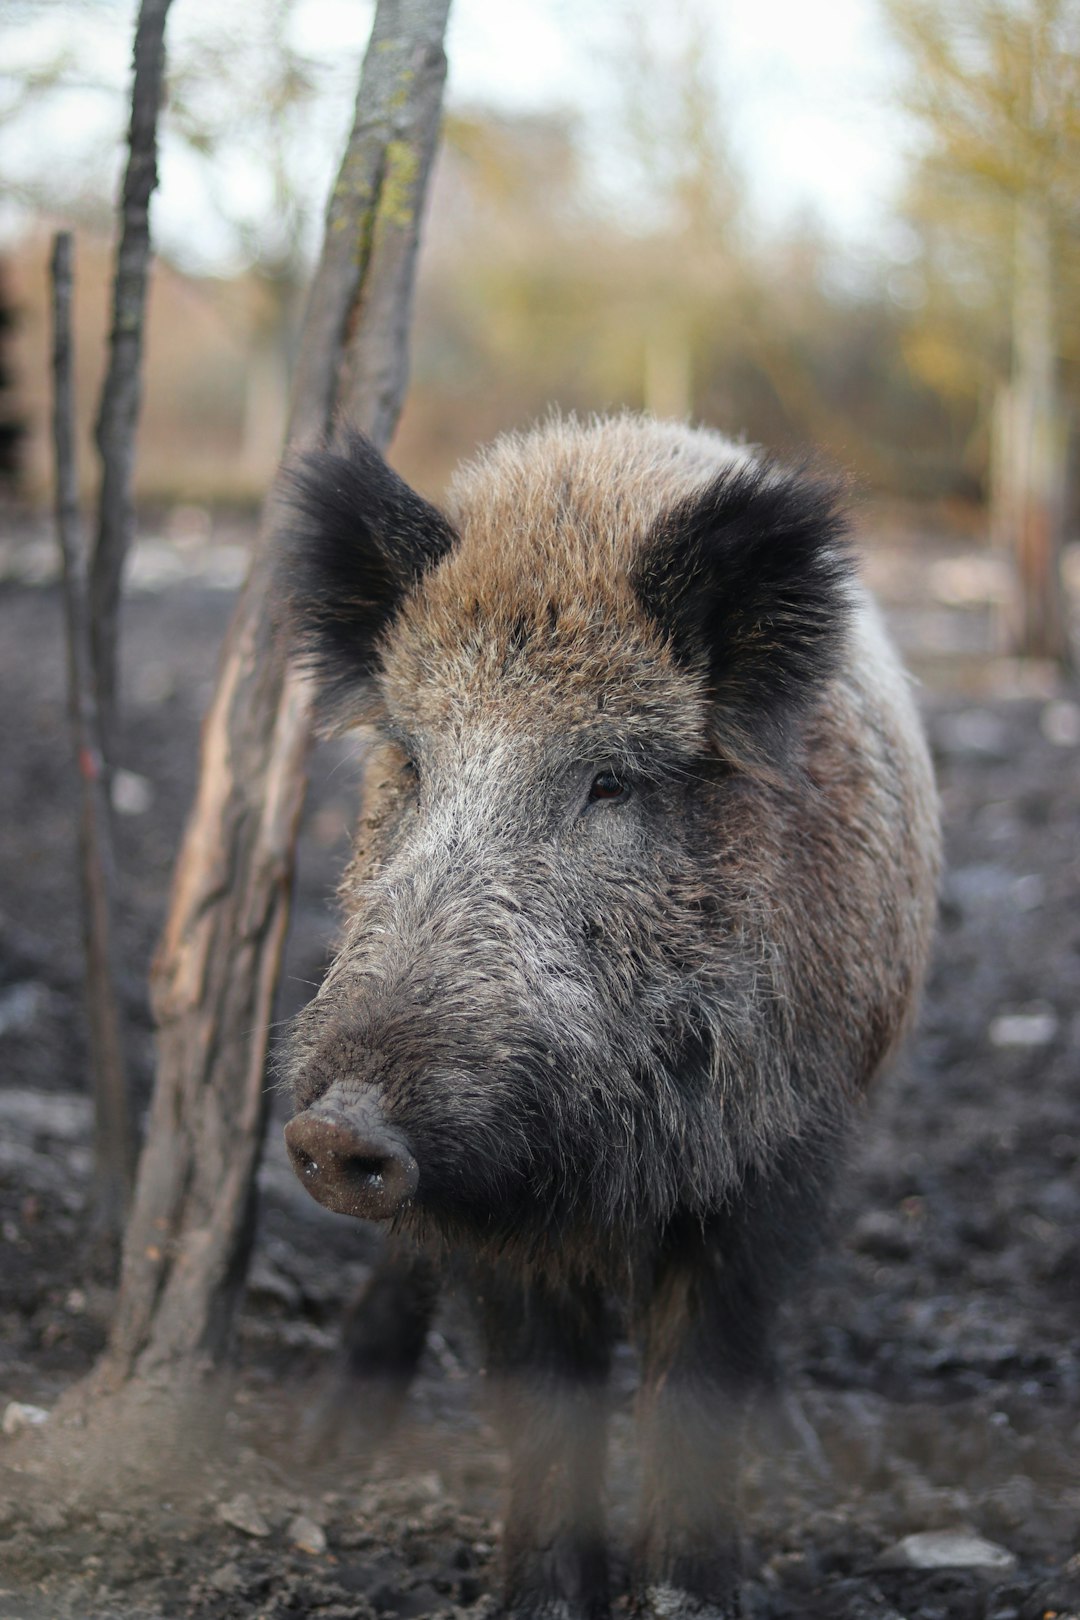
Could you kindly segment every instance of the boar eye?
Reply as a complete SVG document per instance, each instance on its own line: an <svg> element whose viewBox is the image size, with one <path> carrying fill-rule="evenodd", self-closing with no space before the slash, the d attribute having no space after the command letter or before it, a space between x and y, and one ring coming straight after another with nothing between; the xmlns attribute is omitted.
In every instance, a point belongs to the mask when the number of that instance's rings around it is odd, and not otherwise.
<svg viewBox="0 0 1080 1620"><path fill-rule="evenodd" d="M589 794L589 802L605 801L609 802L625 800L629 794L629 788L622 778L611 771L603 771L596 776L591 786Z"/></svg>

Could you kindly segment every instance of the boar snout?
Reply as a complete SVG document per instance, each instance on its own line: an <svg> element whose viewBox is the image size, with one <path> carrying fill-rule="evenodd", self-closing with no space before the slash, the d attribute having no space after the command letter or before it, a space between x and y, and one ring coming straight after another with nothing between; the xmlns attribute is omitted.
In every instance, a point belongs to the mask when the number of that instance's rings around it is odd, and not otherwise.
<svg viewBox="0 0 1080 1620"><path fill-rule="evenodd" d="M418 1166L402 1134L386 1120L373 1097L347 1098L336 1095L336 1088L293 1118L285 1127L286 1146L295 1172L312 1197L334 1212L372 1220L391 1219L415 1195L419 1180Z"/></svg>

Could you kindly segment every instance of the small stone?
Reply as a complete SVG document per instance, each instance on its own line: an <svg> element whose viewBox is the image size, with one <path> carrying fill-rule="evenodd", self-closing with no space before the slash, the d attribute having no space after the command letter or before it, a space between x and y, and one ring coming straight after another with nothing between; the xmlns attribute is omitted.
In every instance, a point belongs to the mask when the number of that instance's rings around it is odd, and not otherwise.
<svg viewBox="0 0 1080 1620"><path fill-rule="evenodd" d="M122 768L114 771L111 787L111 797L113 808L120 814L126 816L138 816L146 813L153 805L154 793L152 784L146 777Z"/></svg>
<svg viewBox="0 0 1080 1620"><path fill-rule="evenodd" d="M989 1029L990 1043L997 1047L1037 1047L1047 1045L1053 1040L1058 1028L1058 1020L1056 1014L1048 1009L1023 1013L1004 1014L992 1020Z"/></svg>
<svg viewBox="0 0 1080 1620"><path fill-rule="evenodd" d="M221 1522L252 1537L264 1538L270 1535L270 1526L250 1495L246 1493L241 1493L229 1501L216 1505L216 1516Z"/></svg>
<svg viewBox="0 0 1080 1620"><path fill-rule="evenodd" d="M999 1571L1011 1570L1016 1564L1016 1557L1006 1549L969 1532L961 1531L930 1531L909 1535L886 1550L878 1560L879 1566L885 1568L939 1569L958 1568L983 1569Z"/></svg>
<svg viewBox="0 0 1080 1620"><path fill-rule="evenodd" d="M246 1586L246 1579L239 1565L234 1561L229 1561L211 1572L208 1578L211 1586L223 1593L236 1593L242 1591Z"/></svg>
<svg viewBox="0 0 1080 1620"><path fill-rule="evenodd" d="M45 1423L49 1417L49 1412L45 1409L31 1405L14 1401L10 1401L5 1407L0 1425L5 1436L12 1436L23 1430Z"/></svg>
<svg viewBox="0 0 1080 1620"><path fill-rule="evenodd" d="M312 1555L319 1555L325 1552L327 1547L326 1534L320 1525L305 1515L299 1515L290 1522L286 1533L291 1544Z"/></svg>

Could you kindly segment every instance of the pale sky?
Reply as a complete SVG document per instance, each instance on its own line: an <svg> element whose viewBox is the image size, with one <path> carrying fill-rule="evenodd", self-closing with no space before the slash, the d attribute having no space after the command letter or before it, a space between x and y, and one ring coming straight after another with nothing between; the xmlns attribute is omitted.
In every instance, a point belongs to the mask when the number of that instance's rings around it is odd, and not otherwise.
<svg viewBox="0 0 1080 1620"><path fill-rule="evenodd" d="M901 181L906 133L902 118L888 106L897 70L876 0L751 0L701 0L715 24L716 48L713 69L738 156L752 180L756 208L771 223L809 207L844 238L863 240L878 228ZM597 97L596 57L612 42L623 13L617 0L455 0L449 37L450 93L457 98L539 108L563 102L588 109Z"/></svg>
<svg viewBox="0 0 1080 1620"><path fill-rule="evenodd" d="M888 242L890 205L903 173L904 125L888 104L895 67L875 0L752 0L695 0L710 26L709 72L758 217L768 226L810 212L856 253ZM577 115L594 169L619 185L605 141L605 112L616 92L613 69L634 0L454 0L448 42L450 104L534 111L564 108ZM133 5L103 3L70 9L38 0L25 23L6 29L3 55L32 57L42 38L78 36L78 58L116 84L116 96L73 93L63 114L13 136L0 128L0 195L5 162L18 175L18 140L40 152L60 142L56 163L101 175L106 153L116 175L122 156L114 135L128 76ZM295 23L297 42L333 57L336 91L304 128L303 170L312 195L324 193L336 163L372 9L364 0L299 0ZM204 240L210 265L217 250L212 231L204 229L206 176L165 146L154 228L172 241ZM173 0L168 37L175 48L207 18L226 16L233 27L249 5L255 17L263 0L212 0ZM269 182L258 151L222 163L213 180L230 196L264 208ZM687 0L647 8L659 33L676 29Z"/></svg>

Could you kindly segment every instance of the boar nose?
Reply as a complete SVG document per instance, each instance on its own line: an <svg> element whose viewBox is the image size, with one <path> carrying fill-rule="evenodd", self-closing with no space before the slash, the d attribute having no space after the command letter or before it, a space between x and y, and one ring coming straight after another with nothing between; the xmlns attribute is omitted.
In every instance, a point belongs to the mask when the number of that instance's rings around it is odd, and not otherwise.
<svg viewBox="0 0 1080 1620"><path fill-rule="evenodd" d="M391 1218L415 1195L419 1178L418 1167L401 1133L386 1121L376 1103L368 1098L356 1102L322 1098L292 1119L285 1127L286 1146L295 1172L312 1196L326 1207L339 1213L377 1221Z"/></svg>

